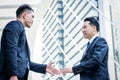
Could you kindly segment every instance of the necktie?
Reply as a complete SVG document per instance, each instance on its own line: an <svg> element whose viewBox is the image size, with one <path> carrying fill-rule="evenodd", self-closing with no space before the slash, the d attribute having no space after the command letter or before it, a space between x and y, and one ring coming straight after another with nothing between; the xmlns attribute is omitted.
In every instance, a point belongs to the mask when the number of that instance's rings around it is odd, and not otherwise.
<svg viewBox="0 0 120 80"><path fill-rule="evenodd" d="M85 52L83 54L83 58L87 53L86 52L90 45L90 42L88 42L87 45Z"/></svg>
<svg viewBox="0 0 120 80"><path fill-rule="evenodd" d="M87 45L86 50L89 48L90 44L90 42L88 42Z"/></svg>

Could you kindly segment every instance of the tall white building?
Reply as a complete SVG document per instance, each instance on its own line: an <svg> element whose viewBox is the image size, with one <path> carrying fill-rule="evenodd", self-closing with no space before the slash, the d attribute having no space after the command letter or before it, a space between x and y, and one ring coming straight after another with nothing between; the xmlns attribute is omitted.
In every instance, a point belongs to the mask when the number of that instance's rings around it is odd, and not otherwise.
<svg viewBox="0 0 120 80"><path fill-rule="evenodd" d="M27 30L27 34L28 40L30 45L31 53L34 52L31 56L32 60L34 60L39 63L42 59L42 63L48 64L51 61L56 62L54 66L59 69L60 69L66 66L73 66L79 64L85 48L87 40L83 38L82 29L82 20L87 17L89 16L93 16L99 21L100 25L100 36L104 37L107 41L109 46L109 61L108 66L110 77L111 80L120 80L120 38L120 20L119 22L120 16L120 0L38 0L34 2L36 2L40 1L40 3L36 3L36 4L32 3L35 8L35 22L30 30ZM15 2L16 3L22 4L24 2L22 0L18 1L19 0L12 0L14 2L14 6L13 4L9 5L5 3L5 7L4 5L0 5L1 14L0 18L1 24L5 22L8 20L15 19L15 15L13 18L14 11L13 8L17 8L18 4L16 6ZM42 80L80 80L78 75L74 75L73 73L69 73L69 74L62 75L62 74L56 76L52 76L49 74L42 75ZM29 76L29 80L36 80L40 79L41 80L40 75L40 74L35 73L31 73ZM41 48L41 44L42 46L42 57L40 52ZM2 28L0 28L0 35L2 31ZM12 12L12 13L9 14L5 12ZM1 3L5 1L3 0L1 0ZM0 27L4 27L2 24ZM4 2L9 2L8 0ZM10 14L13 16L11 18ZM41 38L43 39L41 41L40 37ZM31 1L26 1L29 2Z"/></svg>
<svg viewBox="0 0 120 80"><path fill-rule="evenodd" d="M111 80L119 80L120 78L118 75L120 75L120 55L119 50L120 46L118 45L116 45L120 40L117 40L119 35L118 35L120 28L119 30L118 26L115 26L114 23L117 17L114 15L112 14L117 14L116 10L114 9L117 2L113 1L115 3L112 3L112 0L105 0L107 1L101 0L57 0L52 0L49 5L43 17L42 28L43 26L42 32L43 30L43 37L42 35L43 41L43 53L42 55L43 63L47 63L51 61L56 61L56 66L54 67L61 68L62 68L66 66L73 66L77 64L79 64L79 62L83 53L86 43L87 39L86 41L83 37L82 31L82 21L85 17L94 16L99 22L101 27L100 30L100 35L106 39L108 43L110 48L109 55L109 72ZM52 76L50 77L47 75L43 75L43 80L54 80L52 79L59 80L79 80L79 75L74 76L76 75L70 74L61 75L53 77ZM119 8L118 6L117 9Z"/></svg>

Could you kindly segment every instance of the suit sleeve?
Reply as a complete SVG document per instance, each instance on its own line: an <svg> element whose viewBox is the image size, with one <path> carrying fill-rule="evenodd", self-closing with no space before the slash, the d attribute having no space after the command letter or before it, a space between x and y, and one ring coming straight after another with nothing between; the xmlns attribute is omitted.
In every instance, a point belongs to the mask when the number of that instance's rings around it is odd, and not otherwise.
<svg viewBox="0 0 120 80"><path fill-rule="evenodd" d="M44 73L46 73L46 69L47 65L45 64L40 64L32 62L30 62L30 70L40 73L46 74Z"/></svg>
<svg viewBox="0 0 120 80"><path fill-rule="evenodd" d="M72 67L73 73L76 74L82 73L82 72L90 74L88 73L91 72L92 69L92 71L96 69L101 65L104 64L102 62L108 54L108 46L106 41L102 38L101 38L99 39L98 40L95 44L94 48L93 49L95 50L90 50L88 53L86 58L80 62L80 64L76 66Z"/></svg>
<svg viewBox="0 0 120 80"><path fill-rule="evenodd" d="M18 35L18 31L17 27L13 24L7 25L10 26L6 28L5 31L5 50L6 56L7 66L7 70L9 75L17 75L18 74L17 69L17 48L19 36Z"/></svg>

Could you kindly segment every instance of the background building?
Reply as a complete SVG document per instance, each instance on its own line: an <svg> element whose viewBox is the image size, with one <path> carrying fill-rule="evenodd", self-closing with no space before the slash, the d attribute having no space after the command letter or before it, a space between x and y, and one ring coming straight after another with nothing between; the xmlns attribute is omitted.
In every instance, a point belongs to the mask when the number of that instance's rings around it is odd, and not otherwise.
<svg viewBox="0 0 120 80"><path fill-rule="evenodd" d="M109 71L111 80L118 80L120 79L118 75L120 75L120 69L119 56L120 58L119 50L120 46L115 44L120 43L118 39L119 29L117 25L119 25L119 23L115 23L117 18L119 19L117 14L120 14L119 12L116 12L116 10L114 8L118 9L116 5L114 4L118 3L117 1L113 3L112 0L105 0L107 1L102 0L98 1L99 0L54 0L52 1L51 1L43 17L43 21L42 23L43 27L42 32L43 30L43 53L42 57L43 59L43 63L47 63L51 61L56 61L57 68L61 68L65 66L72 66L78 64L80 60L85 47L86 43L87 40L84 39L82 33L82 20L85 20L83 19L90 16L94 16L100 23L101 28L100 29L100 36L104 37L107 41L109 45L110 49L109 54ZM63 75L50 77L47 75L43 75L43 80L54 80L52 79L59 80L79 80L79 76L78 75L74 76L73 74L65 74L67 75ZM116 16L112 15L115 14L116 14Z"/></svg>
<svg viewBox="0 0 120 80"><path fill-rule="evenodd" d="M115 69L114 67L115 75L115 80L119 80L120 78L119 74L120 76L120 44L119 46L120 42L120 38L119 40L120 36L119 33L120 35L120 21L119 23L120 15L120 10L119 12L120 8L120 4L119 6L120 1L118 0L114 1L110 0L110 17L112 22L111 25L112 29L112 33L113 47L113 53L114 61L114 65Z"/></svg>
<svg viewBox="0 0 120 80"><path fill-rule="evenodd" d="M110 49L109 50L109 72L111 80L120 80L120 38L120 26L120 21L119 23L120 15L120 0L39 0L34 1L30 0L29 1L25 0L19 0L21 1L15 0L0 0L0 35L1 33L3 28L8 21L15 19L15 10L16 10L18 6L24 3L28 3L32 5L35 10L35 18L34 23L31 29L27 30L27 35L30 46L31 52L31 57L33 61L46 64L50 62L50 61L54 61L56 62L54 66L55 67L59 69L64 67L67 66L72 66L78 64L81 58L86 45L87 40L83 38L82 29L83 19L89 16L93 16L99 21L100 25L100 36L104 37L107 41ZM75 75L71 73L69 74L62 75L62 74L55 76L51 76L51 75L47 73L46 75L41 75L37 73L31 72L29 76L29 80L39 80L37 79L44 80L79 80L79 75Z"/></svg>

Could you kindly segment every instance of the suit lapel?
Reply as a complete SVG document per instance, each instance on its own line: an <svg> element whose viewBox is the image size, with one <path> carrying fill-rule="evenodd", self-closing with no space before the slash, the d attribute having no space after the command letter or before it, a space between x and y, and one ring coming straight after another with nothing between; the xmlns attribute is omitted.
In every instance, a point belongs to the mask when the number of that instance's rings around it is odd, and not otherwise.
<svg viewBox="0 0 120 80"><path fill-rule="evenodd" d="M99 36L95 38L92 42L89 47L85 52L84 54L86 55L83 55L82 59L86 57L86 56L93 47L99 38Z"/></svg>

